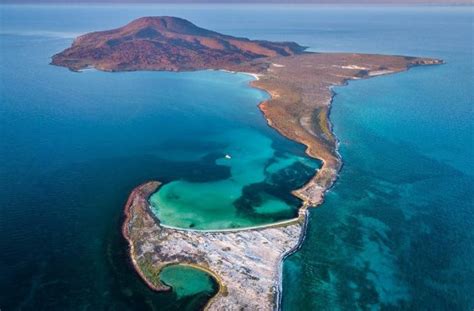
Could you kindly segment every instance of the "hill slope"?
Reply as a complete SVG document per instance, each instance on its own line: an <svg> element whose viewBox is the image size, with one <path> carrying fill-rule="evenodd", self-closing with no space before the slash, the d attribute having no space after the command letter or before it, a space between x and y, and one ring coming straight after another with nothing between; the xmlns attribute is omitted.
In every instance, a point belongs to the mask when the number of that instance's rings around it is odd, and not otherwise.
<svg viewBox="0 0 474 311"><path fill-rule="evenodd" d="M303 52L305 48L293 42L275 42L256 40L252 40L225 35L201 28L184 19L165 16L163 17L145 17L137 19L123 27L111 30L90 33L79 37L74 41L71 47L53 56L51 64L63 66L76 70L90 66L109 71L124 70L168 70L172 71L223 68L264 57L289 56Z"/></svg>

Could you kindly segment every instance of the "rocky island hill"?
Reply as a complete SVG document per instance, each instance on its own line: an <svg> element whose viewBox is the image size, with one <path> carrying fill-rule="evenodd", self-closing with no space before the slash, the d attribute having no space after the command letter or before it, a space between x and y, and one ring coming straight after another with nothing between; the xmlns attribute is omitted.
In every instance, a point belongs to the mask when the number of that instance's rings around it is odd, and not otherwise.
<svg viewBox="0 0 474 311"><path fill-rule="evenodd" d="M70 47L52 57L52 64L66 67L75 71L89 67L107 71L158 70L179 71L209 69L227 70L251 73L259 79L252 82L252 86L263 89L272 97L259 105L269 125L285 136L305 145L307 154L322 161L322 166L311 180L300 189L296 189L293 194L302 200L299 217L280 223L255 228L215 231L184 230L162 226L150 209L148 197L161 186L159 182L149 182L137 187L131 194L125 208L125 220L123 226L123 234L128 243L131 260L140 277L154 290L170 290L159 281L160 270L166 265L179 263L193 265L209 272L220 283L220 290L206 307L215 310L271 310L277 308L280 300L281 274L281 263L285 257L299 247L304 237L307 218L307 208L321 203L324 193L334 183L342 163L337 152L337 140L332 132L328 115L333 94L331 88L343 84L352 79L361 79L404 71L413 66L439 64L441 60L427 58L347 53L306 53L303 46L290 42L274 42L232 37L198 27L184 19L172 17L145 17L136 20L123 27L106 31L95 32L78 37Z"/></svg>
<svg viewBox="0 0 474 311"><path fill-rule="evenodd" d="M78 70L89 66L108 71L133 70L156 70L179 71L205 69L221 69L255 59L264 57L287 56L303 52L304 47L292 42L274 42L234 37L201 28L184 19L167 16L163 17L145 17L137 19L122 27L113 30L94 32L78 37L73 43L71 47L60 53L53 56L52 64L65 66L73 70Z"/></svg>

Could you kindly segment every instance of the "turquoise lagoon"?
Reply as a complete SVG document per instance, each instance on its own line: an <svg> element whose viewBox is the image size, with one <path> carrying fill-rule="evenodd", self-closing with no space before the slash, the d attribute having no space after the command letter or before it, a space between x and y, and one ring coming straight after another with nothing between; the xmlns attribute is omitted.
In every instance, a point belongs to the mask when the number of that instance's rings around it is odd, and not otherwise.
<svg viewBox="0 0 474 311"><path fill-rule="evenodd" d="M194 296L203 292L205 292L211 295L216 293L218 289L218 284L209 274L201 270L189 266L181 265L171 265L163 268L160 274L160 279L162 283L172 287L173 293L174 291L179 299L187 296Z"/></svg>
<svg viewBox="0 0 474 311"><path fill-rule="evenodd" d="M305 157L302 147L285 139L268 127L256 106L267 95L248 86L249 76L219 72L171 73L142 72L110 73L87 71L79 74L48 65L50 55L68 46L76 34L119 26L143 15L177 15L191 20L204 27L235 35L272 40L292 40L320 51L350 51L439 57L446 60L447 65L414 69L405 73L352 83L338 89L331 116L345 163L339 179L320 208L311 211L308 232L302 248L284 262L283 310L469 310L473 308L474 258L473 172L472 7L395 7L279 6L0 6L0 11L0 181L0 249L0 308L7 310L74 310L81 309L152 310L197 310L215 293L202 276L191 273L185 282L181 270L169 275L176 288L172 293L155 293L149 290L130 267L125 243L121 237L122 208L131 189L147 180L161 180L165 185L151 198L156 212L170 225L195 228L238 227L271 222L294 217L299 202L289 194L313 173L318 164Z"/></svg>
<svg viewBox="0 0 474 311"><path fill-rule="evenodd" d="M1 123L1 227L3 252L0 279L2 294L0 305L8 309L22 308L59 309L91 308L142 309L157 306L165 310L201 308L215 292L201 282L203 272L194 271L186 281L181 279L185 272L163 274L181 285L171 293L155 293L146 288L130 266L120 228L124 202L133 188L148 180L160 180L164 185L150 199L153 209L166 225L188 228L207 229L245 227L266 224L295 217L301 201L291 195L291 190L301 187L315 172L320 162L306 158L303 147L281 136L268 126L257 105L268 97L265 93L249 87L252 76L215 71L205 71L181 73L157 72L108 73L92 70L74 73L66 69L49 65L50 56L71 44L73 34L90 30L84 23L83 16L100 18L107 8L2 6L1 59L0 65ZM51 18L69 20L66 16L76 19L75 30L69 33L70 24L50 25ZM96 27L109 28L126 21L117 18Z"/></svg>
<svg viewBox="0 0 474 311"><path fill-rule="evenodd" d="M277 153L273 146L274 142L268 137L254 130L240 129L228 131L208 137L211 143L216 143L222 146L221 155L214 163L229 169L229 177L213 181L199 182L185 180L173 181L161 187L150 199L154 211L163 224L176 227L200 229L220 229L225 228L248 227L271 222L281 219L295 217L295 207L299 203L288 195L288 187L285 196L281 199L281 190L289 184L296 188L303 185L315 172L316 167L314 162L302 156L289 153ZM290 205L293 201L295 205Z"/></svg>

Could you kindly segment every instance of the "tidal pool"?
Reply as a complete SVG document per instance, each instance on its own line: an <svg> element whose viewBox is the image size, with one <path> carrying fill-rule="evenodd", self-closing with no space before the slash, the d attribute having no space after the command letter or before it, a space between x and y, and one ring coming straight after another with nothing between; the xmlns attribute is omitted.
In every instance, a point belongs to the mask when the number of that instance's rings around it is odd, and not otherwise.
<svg viewBox="0 0 474 311"><path fill-rule="evenodd" d="M207 273L202 270L190 266L182 265L171 265L163 268L160 274L160 278L161 282L171 287L173 292L177 295L178 299L181 299L188 296L194 296L199 294L212 296L218 291L218 283Z"/></svg>

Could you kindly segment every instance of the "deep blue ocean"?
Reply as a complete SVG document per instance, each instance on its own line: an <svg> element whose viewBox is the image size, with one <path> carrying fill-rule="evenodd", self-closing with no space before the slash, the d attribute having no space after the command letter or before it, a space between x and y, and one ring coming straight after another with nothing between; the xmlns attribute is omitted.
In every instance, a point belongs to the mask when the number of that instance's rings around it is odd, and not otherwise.
<svg viewBox="0 0 474 311"><path fill-rule="evenodd" d="M285 139L269 128L255 105L267 95L248 86L249 76L219 72L171 73L139 72L114 74L92 71L77 73L49 65L51 55L69 46L75 36L86 32L120 26L139 16L172 15L186 18L200 26L233 35L262 39L295 41L315 51L344 51L437 57L446 60L446 65L416 68L400 74L350 82L348 86L336 87L331 117L345 166L323 205L312 211L307 236L301 249L284 262L283 310L471 310L474 306L474 214L473 41L473 7L207 6L0 6L0 306L1 310L193 310L202 306L212 293L208 292L184 297L171 293L156 294L148 290L130 267L120 231L123 204L132 188L145 181L157 178L166 182L181 180L208 184L229 179L240 166L251 164L253 175L244 178L247 207L235 210L240 225L292 217L299 202L287 194L310 175L316 164L305 159L302 147ZM260 201L277 202L279 207L267 214L254 206ZM262 146L257 160L235 150ZM242 165L224 164L222 158L230 150L238 155L234 160Z"/></svg>

